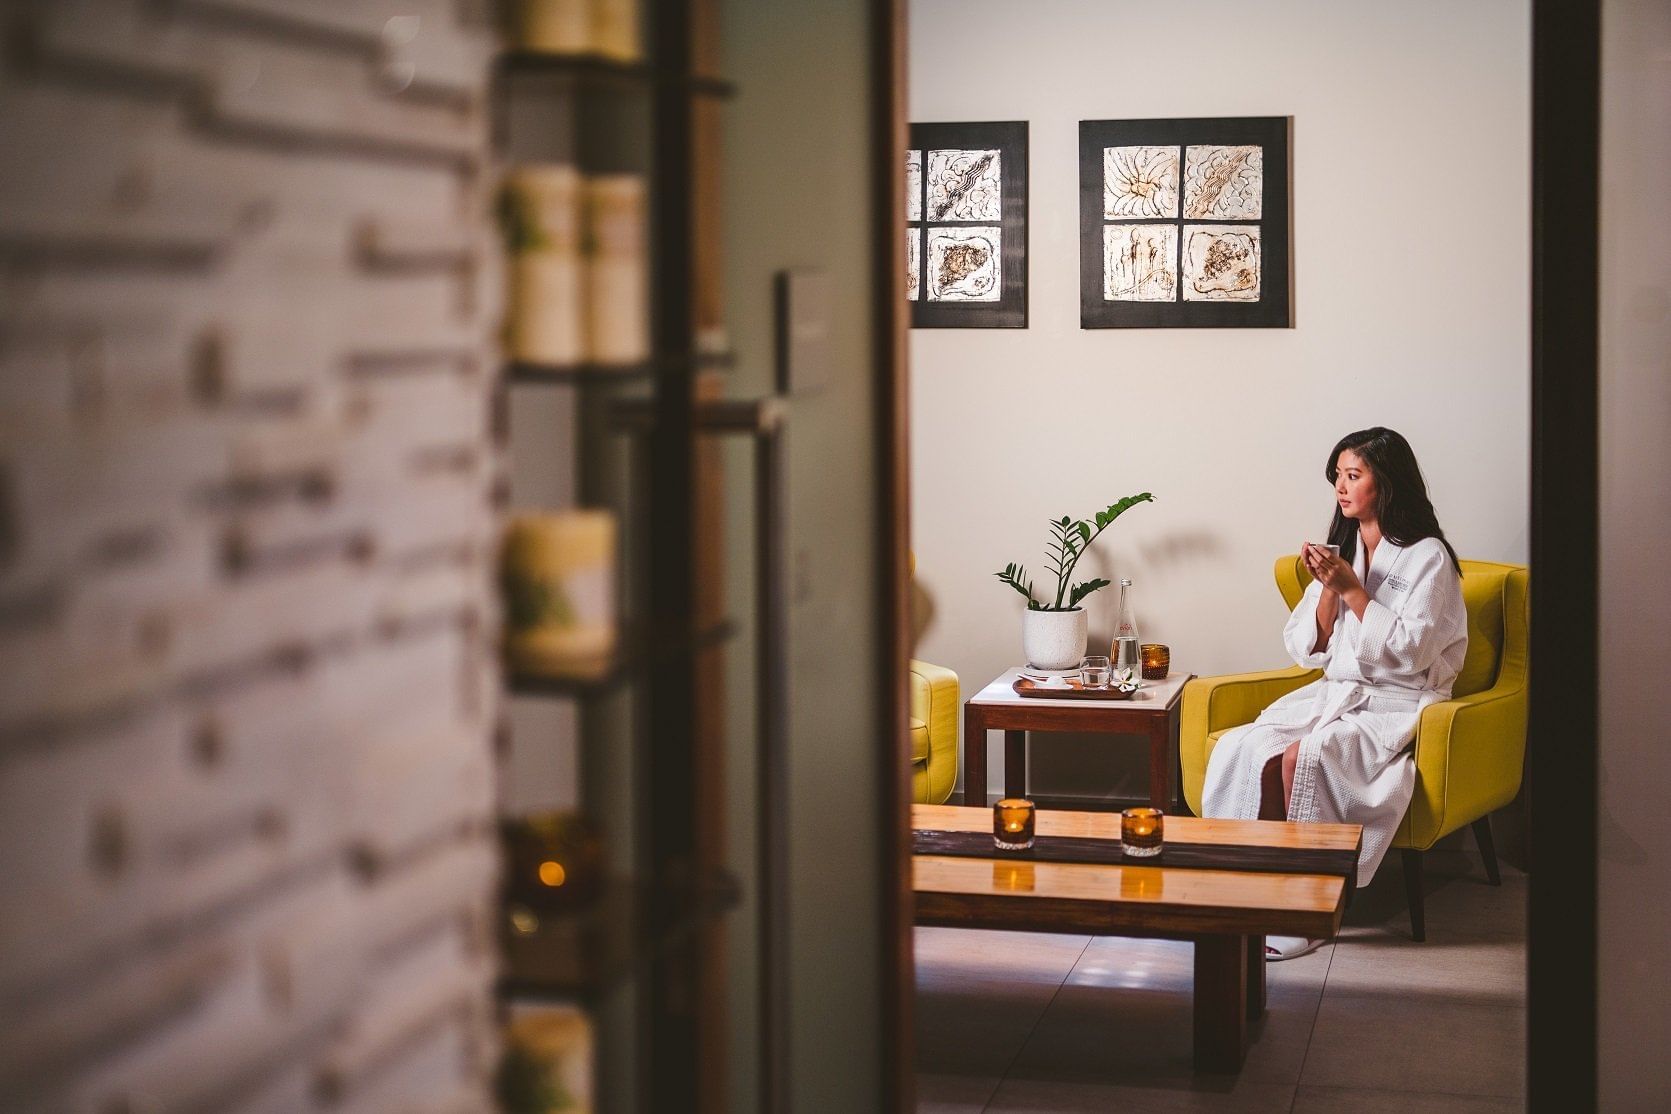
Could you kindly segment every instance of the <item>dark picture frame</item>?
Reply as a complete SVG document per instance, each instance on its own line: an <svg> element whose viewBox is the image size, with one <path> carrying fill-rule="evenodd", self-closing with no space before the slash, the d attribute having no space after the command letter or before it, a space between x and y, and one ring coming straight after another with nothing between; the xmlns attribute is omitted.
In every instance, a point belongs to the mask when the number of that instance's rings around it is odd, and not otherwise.
<svg viewBox="0 0 1671 1114"><path fill-rule="evenodd" d="M1291 116L1080 121L1081 328L1242 327L1292 327ZM1126 181L1127 189L1105 201L1105 180ZM1123 296L1107 297L1109 285Z"/></svg>
<svg viewBox="0 0 1671 1114"><path fill-rule="evenodd" d="M912 123L907 158L907 289L912 328L1026 328L1028 324L1027 266L1028 250L1028 125L1026 121L974 123ZM935 193L935 184L951 172L976 183L988 165L974 153L996 151L999 195L994 219L990 195L971 212L958 212L957 198L968 196L952 190L949 207L946 192ZM983 279L991 281L991 262L997 262L996 282L980 290ZM960 281L940 282L948 272L962 276ZM947 153L971 155L956 163ZM991 252L993 229L999 240L996 252ZM959 264L954 272L945 265L950 259ZM909 173L914 158L919 172Z"/></svg>

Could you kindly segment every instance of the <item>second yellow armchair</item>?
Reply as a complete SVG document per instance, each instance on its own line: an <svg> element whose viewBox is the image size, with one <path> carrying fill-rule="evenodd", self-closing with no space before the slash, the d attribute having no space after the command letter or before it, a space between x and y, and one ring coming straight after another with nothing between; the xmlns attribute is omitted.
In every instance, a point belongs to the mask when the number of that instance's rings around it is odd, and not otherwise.
<svg viewBox="0 0 1671 1114"><path fill-rule="evenodd" d="M949 669L913 659L910 663L910 717L913 800L917 803L940 804L949 799L956 779L958 764L958 721L959 687L957 675Z"/></svg>

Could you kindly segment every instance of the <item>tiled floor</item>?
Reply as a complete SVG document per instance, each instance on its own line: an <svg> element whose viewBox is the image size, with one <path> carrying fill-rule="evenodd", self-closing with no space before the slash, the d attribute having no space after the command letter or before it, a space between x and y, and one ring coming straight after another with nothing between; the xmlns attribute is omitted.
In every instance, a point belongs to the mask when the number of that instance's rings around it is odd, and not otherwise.
<svg viewBox="0 0 1671 1114"><path fill-rule="evenodd" d="M1398 1114L1510 1112L1523 1109L1526 876L1505 864L1501 888L1490 888L1472 851L1428 853L1427 942L1411 942L1396 852L1354 902L1339 940L1302 959L1269 965L1269 1013L1253 1026L1247 1064L1236 1076L1195 1074L1191 1067L1192 945L1178 942L939 929L916 930L919 1112L1099 1112L1119 1110Z"/></svg>

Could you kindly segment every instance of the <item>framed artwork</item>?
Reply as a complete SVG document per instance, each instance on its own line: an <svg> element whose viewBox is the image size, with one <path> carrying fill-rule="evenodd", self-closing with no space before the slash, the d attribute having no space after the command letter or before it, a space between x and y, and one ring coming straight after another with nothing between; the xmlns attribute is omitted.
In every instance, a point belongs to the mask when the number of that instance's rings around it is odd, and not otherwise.
<svg viewBox="0 0 1671 1114"><path fill-rule="evenodd" d="M907 201L906 284L913 327L964 327L1023 328L1027 327L1027 218L1028 126L1026 122L912 124L907 160Z"/></svg>
<svg viewBox="0 0 1671 1114"><path fill-rule="evenodd" d="M1093 121L1080 122L1081 328L1228 327L1292 327L1289 144L1291 117Z"/></svg>

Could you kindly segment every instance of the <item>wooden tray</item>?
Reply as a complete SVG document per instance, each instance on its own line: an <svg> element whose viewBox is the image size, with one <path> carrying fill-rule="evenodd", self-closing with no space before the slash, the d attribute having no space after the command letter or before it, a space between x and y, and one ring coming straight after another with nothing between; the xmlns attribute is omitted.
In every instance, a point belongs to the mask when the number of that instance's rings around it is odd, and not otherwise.
<svg viewBox="0 0 1671 1114"><path fill-rule="evenodd" d="M1106 688L1086 688L1078 679L1068 678L1068 688L1042 686L1025 677L1017 677L1012 684L1012 688L1019 696L1046 699L1096 700L1100 701L1129 700L1137 690L1124 691L1112 685Z"/></svg>

